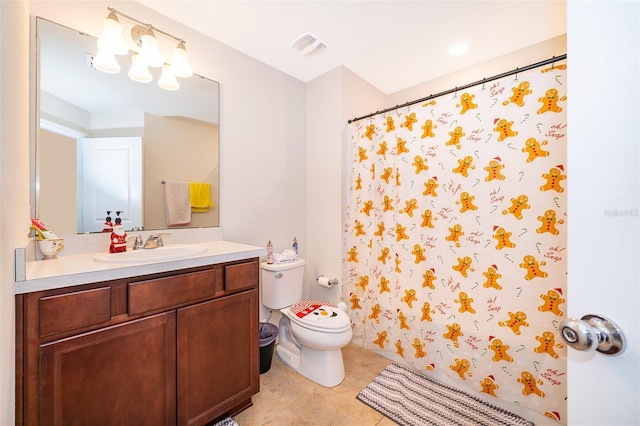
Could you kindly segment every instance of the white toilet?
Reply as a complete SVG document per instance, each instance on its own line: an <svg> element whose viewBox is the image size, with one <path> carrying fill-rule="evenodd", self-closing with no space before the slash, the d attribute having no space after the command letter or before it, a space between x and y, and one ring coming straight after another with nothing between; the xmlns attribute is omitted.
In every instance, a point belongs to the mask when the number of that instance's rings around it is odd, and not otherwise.
<svg viewBox="0 0 640 426"><path fill-rule="evenodd" d="M300 300L302 296L303 274L305 261L301 258L290 262L269 264L265 262L261 263L262 288L262 304L269 309L279 309L283 314L279 324L279 342L276 348L276 352L281 360L307 378L326 387L332 387L341 383L345 375L341 349L351 341L352 337L351 321L347 314L339 308L326 302L315 300Z"/></svg>

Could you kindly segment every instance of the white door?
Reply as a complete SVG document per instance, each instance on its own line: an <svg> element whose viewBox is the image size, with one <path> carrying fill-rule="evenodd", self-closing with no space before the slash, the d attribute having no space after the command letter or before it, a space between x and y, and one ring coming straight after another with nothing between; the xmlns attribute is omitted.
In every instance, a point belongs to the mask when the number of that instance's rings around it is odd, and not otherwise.
<svg viewBox="0 0 640 426"><path fill-rule="evenodd" d="M82 206L78 232L99 232L103 230L106 216L109 211L114 223L118 213L126 230L142 226L142 143L140 137L119 137L115 138L86 138L81 141L82 159L81 185L82 189L77 192L81 195L77 205Z"/></svg>
<svg viewBox="0 0 640 426"><path fill-rule="evenodd" d="M637 1L604 2L569 1L568 6L568 198L568 315L577 319L586 314L599 314L616 322L626 336L627 347L619 356L608 356L595 352L582 352L568 348L568 425L640 425L640 269L640 220L639 207L640 175L639 171L640 99L640 7Z"/></svg>

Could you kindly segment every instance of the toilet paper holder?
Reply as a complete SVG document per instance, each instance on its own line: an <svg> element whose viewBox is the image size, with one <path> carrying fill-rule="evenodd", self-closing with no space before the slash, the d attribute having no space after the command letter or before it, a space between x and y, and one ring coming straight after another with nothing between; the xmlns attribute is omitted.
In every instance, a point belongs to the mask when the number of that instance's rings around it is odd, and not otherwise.
<svg viewBox="0 0 640 426"><path fill-rule="evenodd" d="M338 279L336 278L332 278L330 279L323 275L321 275L317 277L317 281L320 286L327 287L331 287L338 284Z"/></svg>

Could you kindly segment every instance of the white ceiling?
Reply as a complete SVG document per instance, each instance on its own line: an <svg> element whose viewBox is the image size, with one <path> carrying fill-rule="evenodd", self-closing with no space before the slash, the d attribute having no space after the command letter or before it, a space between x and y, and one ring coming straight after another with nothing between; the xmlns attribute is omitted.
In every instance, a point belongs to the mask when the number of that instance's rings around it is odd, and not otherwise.
<svg viewBox="0 0 640 426"><path fill-rule="evenodd" d="M499 1L477 0L366 1L362 0L341 1L195 0L136 0L142 4L302 81L307 82L339 66L345 66L387 95L566 33L566 0L503 0ZM296 38L308 31L326 43L328 47L305 57L289 46ZM467 40L471 47L466 54L454 57L447 55L448 46L460 40Z"/></svg>

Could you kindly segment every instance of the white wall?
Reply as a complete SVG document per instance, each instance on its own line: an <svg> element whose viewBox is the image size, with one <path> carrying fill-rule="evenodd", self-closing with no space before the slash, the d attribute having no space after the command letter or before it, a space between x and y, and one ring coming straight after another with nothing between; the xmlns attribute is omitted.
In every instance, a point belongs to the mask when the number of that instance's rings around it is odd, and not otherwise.
<svg viewBox="0 0 640 426"><path fill-rule="evenodd" d="M29 147L29 117L30 113L29 92L29 56L28 5L24 2L0 2L0 51L2 55L0 62L0 384L0 425L10 425L14 423L15 353L15 318L13 289L14 275L14 248L26 245L29 214L29 178L28 169Z"/></svg>
<svg viewBox="0 0 640 426"><path fill-rule="evenodd" d="M308 243L305 273L306 295L311 298L317 298L337 303L340 296L340 287L325 289L315 285L317 277L322 274L330 278L338 278L341 282L342 260L342 199L344 184L344 170L346 166L345 144L341 136L349 118L354 118L356 111L376 107L384 107L386 98L381 92L344 67L340 67L308 83L306 88L307 110L306 122L307 126L307 237Z"/></svg>

